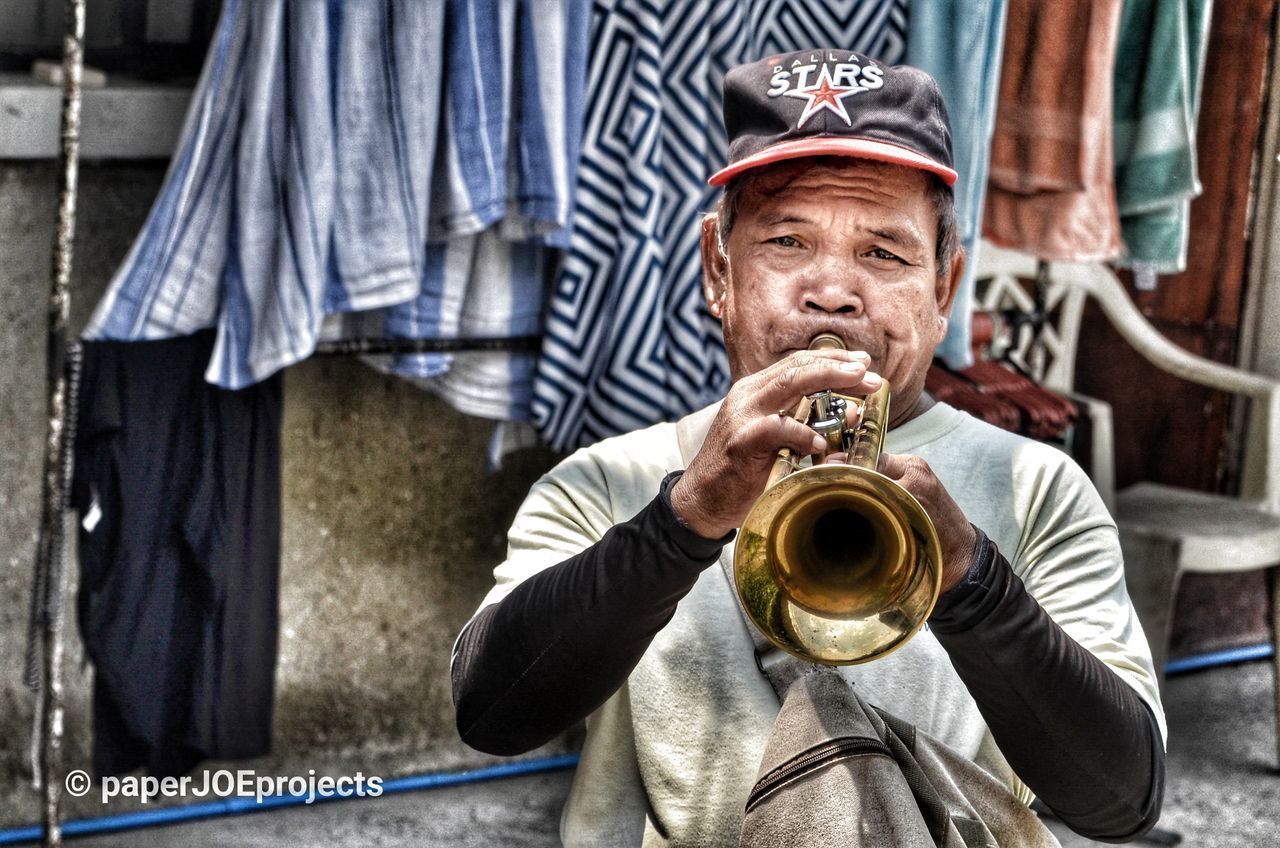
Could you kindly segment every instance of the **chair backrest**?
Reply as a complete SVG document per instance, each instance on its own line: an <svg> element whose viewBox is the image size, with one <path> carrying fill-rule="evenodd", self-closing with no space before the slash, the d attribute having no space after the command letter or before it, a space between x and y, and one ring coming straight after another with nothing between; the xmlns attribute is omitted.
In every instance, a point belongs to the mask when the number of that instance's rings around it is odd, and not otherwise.
<svg viewBox="0 0 1280 848"><path fill-rule="evenodd" d="M995 340L995 355L1008 357L1041 385L1054 391L1065 393L1073 390L1077 343L1088 291L1051 272L1042 291L1044 311L1053 319L1045 322L1034 340L1029 333L1008 334ZM980 286L975 301L982 310L999 313L1011 309L1026 314L1032 313L1036 306L1034 294L1025 287L1021 279L1036 279L1039 268L1038 259L1026 254L999 248L984 241L980 248L977 276Z"/></svg>
<svg viewBox="0 0 1280 848"><path fill-rule="evenodd" d="M1246 436L1241 496L1265 502L1269 511L1280 513L1280 382L1192 354L1166 339L1139 311L1112 270L1102 263L1054 263L1050 264L1042 294L1047 314L1053 316L1034 343L1028 338L1017 339L1010 355L1045 386L1061 392L1073 392L1077 342L1086 298L1092 297L1123 339L1154 366L1191 382L1252 399ZM976 299L983 309L998 310L1011 307L1031 311L1036 301L1017 278L1035 278L1040 267L1037 258L983 242L979 251L978 279L991 278Z"/></svg>

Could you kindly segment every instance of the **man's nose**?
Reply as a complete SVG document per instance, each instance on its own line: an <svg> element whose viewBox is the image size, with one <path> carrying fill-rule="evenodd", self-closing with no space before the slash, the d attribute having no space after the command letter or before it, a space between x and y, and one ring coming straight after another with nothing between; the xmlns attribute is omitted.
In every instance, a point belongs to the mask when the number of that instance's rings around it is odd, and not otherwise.
<svg viewBox="0 0 1280 848"><path fill-rule="evenodd" d="M851 279L836 279L828 277L814 282L805 288L803 300L806 311L845 315L856 318L864 313L864 304L856 284Z"/></svg>

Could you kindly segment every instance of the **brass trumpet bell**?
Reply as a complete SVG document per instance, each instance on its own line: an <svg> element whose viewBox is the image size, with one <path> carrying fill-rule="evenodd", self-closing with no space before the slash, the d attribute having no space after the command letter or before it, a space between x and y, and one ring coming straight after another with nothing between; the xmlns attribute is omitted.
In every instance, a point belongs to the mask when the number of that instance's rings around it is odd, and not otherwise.
<svg viewBox="0 0 1280 848"><path fill-rule="evenodd" d="M799 467L786 450L780 455L770 484L751 509L740 530L735 553L736 590L750 618L776 646L804 660L827 665L858 664L882 657L904 644L920 629L936 602L941 586L942 560L940 539L930 518L918 501L895 481L875 471L888 419L888 382L863 401L862 422L851 433L843 428L843 410L839 415L841 431L827 434L830 445L848 450L849 462ZM829 397L803 404L796 417L810 417L810 407L827 410ZM812 345L833 345L829 337L819 337Z"/></svg>

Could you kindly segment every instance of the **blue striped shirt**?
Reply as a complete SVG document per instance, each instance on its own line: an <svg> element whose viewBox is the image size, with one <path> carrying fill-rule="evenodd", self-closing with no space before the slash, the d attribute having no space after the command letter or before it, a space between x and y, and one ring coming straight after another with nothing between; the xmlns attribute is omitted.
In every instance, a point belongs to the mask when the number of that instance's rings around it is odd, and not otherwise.
<svg viewBox="0 0 1280 848"><path fill-rule="evenodd" d="M359 313L354 325L381 335L429 338L456 334L525 335L539 330L548 246L567 243L582 113L587 0L359 1L227 0L169 172L141 233L101 301L85 334L88 338L126 340L165 338L216 326L218 339L205 376L224 388L242 388L308 356L332 313ZM480 354L493 417L528 417L532 363L527 355ZM468 357L406 357L395 371L439 379ZM447 397L467 395L461 373L432 384Z"/></svg>

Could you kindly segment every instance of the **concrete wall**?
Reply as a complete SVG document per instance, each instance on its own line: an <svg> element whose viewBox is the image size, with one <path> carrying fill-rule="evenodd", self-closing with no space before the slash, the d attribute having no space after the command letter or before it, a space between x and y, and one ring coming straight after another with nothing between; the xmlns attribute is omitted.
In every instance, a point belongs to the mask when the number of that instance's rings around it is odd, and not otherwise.
<svg viewBox="0 0 1280 848"><path fill-rule="evenodd" d="M281 632L273 756L238 766L281 775L326 770L333 774L395 775L477 764L490 759L463 747L453 729L447 660L453 639L490 584L492 566L501 558L510 519L531 482L555 460L547 451L516 454L497 476L484 472L484 451L492 426L460 414L428 393L372 371L356 361L331 359L305 362L286 374ZM53 163L0 163L0 827L38 821L37 796L31 788L28 752L34 699L20 682L38 520L45 409L44 334L55 196ZM80 328L140 227L163 177L164 163L86 164L82 168L73 289L73 327ZM65 768L88 768L91 740L87 701L92 671L81 669L79 636L68 614ZM129 804L68 799L67 817L124 812ZM68 568L67 612L72 613L75 561ZM572 741L555 741L547 751L563 751Z"/></svg>

